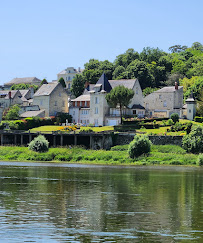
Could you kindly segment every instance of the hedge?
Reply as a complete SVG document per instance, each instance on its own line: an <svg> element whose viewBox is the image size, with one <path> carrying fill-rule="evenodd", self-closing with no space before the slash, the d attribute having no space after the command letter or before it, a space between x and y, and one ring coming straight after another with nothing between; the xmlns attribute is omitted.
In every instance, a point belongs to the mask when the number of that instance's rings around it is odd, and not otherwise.
<svg viewBox="0 0 203 243"><path fill-rule="evenodd" d="M194 119L195 123L196 122L202 123L203 121L203 117L201 117L195 116Z"/></svg>

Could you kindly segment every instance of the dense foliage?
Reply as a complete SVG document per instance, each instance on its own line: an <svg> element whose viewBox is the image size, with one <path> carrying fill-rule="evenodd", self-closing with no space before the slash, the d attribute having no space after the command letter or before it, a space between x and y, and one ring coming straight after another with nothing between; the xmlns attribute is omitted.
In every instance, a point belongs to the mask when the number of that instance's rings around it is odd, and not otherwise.
<svg viewBox="0 0 203 243"><path fill-rule="evenodd" d="M27 84L21 83L23 84L15 84L11 86L11 90L21 90L30 89L28 88L33 87L34 88L34 92L36 92L39 87L39 86L31 84Z"/></svg>
<svg viewBox="0 0 203 243"><path fill-rule="evenodd" d="M203 154L199 154L197 161L197 165L202 166L203 166Z"/></svg>
<svg viewBox="0 0 203 243"><path fill-rule="evenodd" d="M19 113L20 109L19 105L15 104L17 105L14 105L10 107L4 111L2 119L5 120L17 120L19 117Z"/></svg>
<svg viewBox="0 0 203 243"><path fill-rule="evenodd" d="M130 158L135 158L143 154L146 154L150 152L151 148L151 142L147 136L143 135L139 136L140 135L136 136L135 136L133 141L129 144L128 153Z"/></svg>
<svg viewBox="0 0 203 243"><path fill-rule="evenodd" d="M200 126L193 126L191 132L187 135L184 136L182 141L183 147L187 152L196 153L203 153L203 128Z"/></svg>
<svg viewBox="0 0 203 243"><path fill-rule="evenodd" d="M83 64L85 68L83 72L80 76L90 83L96 83L103 72L106 74L108 79L129 79L138 78L142 89L147 87L154 88L158 88L162 86L174 85L175 81L184 86L185 98L193 91L196 98L199 99L199 90L201 90L203 83L203 44L196 42L190 47L182 45L174 45L169 48L169 52L165 52L158 48L145 47L140 53L131 48L124 53L117 56L113 63L107 60L103 61L100 61L96 59L90 59L88 63ZM187 82L187 88L185 85Z"/></svg>
<svg viewBox="0 0 203 243"><path fill-rule="evenodd" d="M58 81L65 89L66 85L65 81L63 77L61 77Z"/></svg>
<svg viewBox="0 0 203 243"><path fill-rule="evenodd" d="M85 85L84 77L82 75L76 74L77 75L73 78L72 87L71 85L71 90L72 94L76 97L80 96L83 93L84 89L84 83Z"/></svg>
<svg viewBox="0 0 203 243"><path fill-rule="evenodd" d="M39 136L35 138L29 143L28 148L33 151L38 152L47 152L49 148L49 143L43 135L39 135Z"/></svg>

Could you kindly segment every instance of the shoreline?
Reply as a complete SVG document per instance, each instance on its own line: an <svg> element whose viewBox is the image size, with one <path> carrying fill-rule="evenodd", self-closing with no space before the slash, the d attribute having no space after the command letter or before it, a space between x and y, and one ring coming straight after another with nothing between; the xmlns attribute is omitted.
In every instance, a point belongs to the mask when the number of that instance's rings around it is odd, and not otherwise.
<svg viewBox="0 0 203 243"><path fill-rule="evenodd" d="M165 165L192 166L197 166L196 163L198 156L197 154L191 154L187 153L180 147L176 145L152 145L152 151L147 155L143 155L135 159L128 158L127 148L126 144L118 148L106 151L107 150L88 150L80 147L66 148L50 148L48 152L44 153L40 153L34 152L30 150L26 147L8 146L0 146L0 161L19 162L53 163L55 164L60 163L69 164L73 163L77 164L117 166L132 166Z"/></svg>

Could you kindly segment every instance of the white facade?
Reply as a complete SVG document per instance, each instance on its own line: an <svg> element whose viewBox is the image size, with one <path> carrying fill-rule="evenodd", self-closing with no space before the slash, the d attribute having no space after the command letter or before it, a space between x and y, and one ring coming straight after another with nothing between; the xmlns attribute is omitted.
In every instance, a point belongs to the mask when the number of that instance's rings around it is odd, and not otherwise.
<svg viewBox="0 0 203 243"><path fill-rule="evenodd" d="M72 83L73 78L77 75L75 74L80 74L82 73L82 69L78 68L79 69L75 69L74 67L67 67L66 69L57 74L57 81L61 78L63 78L66 84L66 88L69 90L70 90Z"/></svg>

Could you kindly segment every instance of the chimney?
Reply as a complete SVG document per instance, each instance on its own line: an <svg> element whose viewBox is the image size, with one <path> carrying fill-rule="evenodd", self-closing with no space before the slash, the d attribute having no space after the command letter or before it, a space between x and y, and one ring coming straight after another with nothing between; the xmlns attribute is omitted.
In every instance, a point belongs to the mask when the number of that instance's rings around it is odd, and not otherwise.
<svg viewBox="0 0 203 243"><path fill-rule="evenodd" d="M179 83L175 82L175 90L178 90L178 84Z"/></svg>
<svg viewBox="0 0 203 243"><path fill-rule="evenodd" d="M78 68L78 72L81 72L81 70L79 66Z"/></svg>
<svg viewBox="0 0 203 243"><path fill-rule="evenodd" d="M90 83L87 81L85 83L85 89L88 89Z"/></svg>
<svg viewBox="0 0 203 243"><path fill-rule="evenodd" d="M9 99L11 99L11 91L9 91L9 95L8 93L9 96Z"/></svg>

